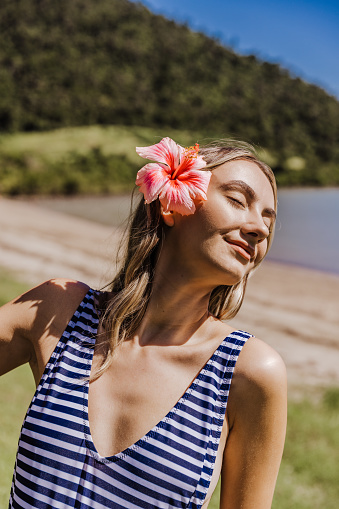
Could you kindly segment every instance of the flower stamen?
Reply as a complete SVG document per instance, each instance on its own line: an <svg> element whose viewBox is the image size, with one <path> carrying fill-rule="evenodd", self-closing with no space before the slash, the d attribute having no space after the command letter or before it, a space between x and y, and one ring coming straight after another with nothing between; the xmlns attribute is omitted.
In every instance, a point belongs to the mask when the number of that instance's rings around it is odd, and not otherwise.
<svg viewBox="0 0 339 509"><path fill-rule="evenodd" d="M171 180L175 180L177 177L178 172L179 172L183 161L197 159L199 150L199 144L197 143L196 142L194 146L185 147L182 160L179 165L174 172L171 177Z"/></svg>
<svg viewBox="0 0 339 509"><path fill-rule="evenodd" d="M197 158L199 150L199 144L197 143L196 142L194 146L185 147L185 157L189 159L192 159Z"/></svg>

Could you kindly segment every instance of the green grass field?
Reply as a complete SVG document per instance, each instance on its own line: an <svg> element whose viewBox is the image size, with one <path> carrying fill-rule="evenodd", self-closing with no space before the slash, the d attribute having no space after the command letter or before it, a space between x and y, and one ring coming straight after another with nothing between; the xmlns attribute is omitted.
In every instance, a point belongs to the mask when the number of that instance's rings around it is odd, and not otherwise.
<svg viewBox="0 0 339 509"><path fill-rule="evenodd" d="M321 391L317 390L313 399L310 395L297 399L290 395L288 425L286 444L273 504L273 509L337 509L339 497L339 388L328 388ZM0 378L0 381L0 487L0 508L5 509L7 506L18 438L22 421L34 391L33 377L26 365ZM0 302L4 303L26 289L25 285L19 283L6 272L0 270ZM208 509L218 509L218 488L210 504Z"/></svg>
<svg viewBox="0 0 339 509"><path fill-rule="evenodd" d="M207 138L205 134L181 130L148 128L135 126L95 126L63 128L52 131L8 134L0 134L0 194L12 196L23 195L93 195L116 194L129 191L133 188L137 170L147 162L136 154L135 147L151 145L158 142L165 136L169 136L183 146L190 146L196 142L206 143L221 136L210 134ZM272 156L266 151L261 151L259 155L269 163L273 161Z"/></svg>
<svg viewBox="0 0 339 509"><path fill-rule="evenodd" d="M34 381L29 369L28 365L19 368L5 375L0 378L0 508L5 509L8 505L9 492L13 470L17 443L22 421L34 391ZM27 289L27 286L18 282L4 270L0 268L0 305L2 305Z"/></svg>
<svg viewBox="0 0 339 509"><path fill-rule="evenodd" d="M115 125L109 126L95 126L73 127L61 128L53 131L7 134L0 135L0 154L7 155L21 155L25 154L42 158L47 161L58 162L68 153L76 152L82 155L86 155L94 148L99 148L104 155L125 155L134 162L140 163L141 159L136 153L135 147L148 145L159 142L163 136L169 136L179 143L185 146L201 140L201 134L182 130Z"/></svg>
<svg viewBox="0 0 339 509"><path fill-rule="evenodd" d="M163 136L162 130L131 126L87 126L89 127L65 128L47 132L20 133L0 135L0 193L11 196L22 195L62 195L115 194L128 191L134 186L136 172L145 162L136 154L135 147L149 145L159 142ZM166 131L166 135L171 137L184 146L190 145L202 137L197 134L170 129Z"/></svg>

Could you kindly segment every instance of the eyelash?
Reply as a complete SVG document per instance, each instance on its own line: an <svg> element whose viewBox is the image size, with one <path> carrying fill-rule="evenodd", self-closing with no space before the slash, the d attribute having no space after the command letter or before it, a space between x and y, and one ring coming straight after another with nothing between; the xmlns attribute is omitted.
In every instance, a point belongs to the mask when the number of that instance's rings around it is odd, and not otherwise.
<svg viewBox="0 0 339 509"><path fill-rule="evenodd" d="M245 208L244 202L243 204L240 200L236 200L238 199L232 197L228 197L229 200L232 206L236 207L240 206L244 208Z"/></svg>
<svg viewBox="0 0 339 509"><path fill-rule="evenodd" d="M245 205L239 200L233 197L228 196L227 198L232 206L237 208L240 207L245 208ZM273 229L273 222L270 222L270 224L266 224L266 226L268 229L270 233Z"/></svg>

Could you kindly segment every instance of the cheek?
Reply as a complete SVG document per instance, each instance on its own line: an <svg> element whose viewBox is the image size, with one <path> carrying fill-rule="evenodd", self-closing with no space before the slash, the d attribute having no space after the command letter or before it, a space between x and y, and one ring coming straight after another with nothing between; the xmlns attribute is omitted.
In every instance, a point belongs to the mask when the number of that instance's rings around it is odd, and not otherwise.
<svg viewBox="0 0 339 509"><path fill-rule="evenodd" d="M234 225L236 221L236 211L232 207L225 204L225 198L217 195L203 203L201 207L196 211L198 219L202 228L209 232L219 231L231 229Z"/></svg>
<svg viewBox="0 0 339 509"><path fill-rule="evenodd" d="M211 232L215 230L216 224L216 216L208 207L204 207L206 202L202 205L197 207L196 211L194 214L180 218L180 224L178 225L181 231L181 236L187 239L192 241L205 238L209 236Z"/></svg>
<svg viewBox="0 0 339 509"><path fill-rule="evenodd" d="M267 252L268 243L267 242L267 238L260 243L259 242L258 247L257 256L255 260L255 265L256 265L262 261L262 260L265 256Z"/></svg>

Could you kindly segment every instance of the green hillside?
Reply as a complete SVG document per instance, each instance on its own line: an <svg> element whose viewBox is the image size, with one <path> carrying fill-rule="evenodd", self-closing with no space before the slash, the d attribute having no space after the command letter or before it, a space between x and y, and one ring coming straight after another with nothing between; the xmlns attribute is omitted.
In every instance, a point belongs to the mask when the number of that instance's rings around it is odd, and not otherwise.
<svg viewBox="0 0 339 509"><path fill-rule="evenodd" d="M166 136L169 128L189 131L212 137L236 137L258 144L266 149L267 160L273 165L281 185L339 185L339 102L319 88L294 77L277 65L261 61L253 56L240 56L213 39L152 13L143 6L124 0L4 0L0 6L0 128L3 133L43 131L74 126L107 125L147 126Z"/></svg>
<svg viewBox="0 0 339 509"><path fill-rule="evenodd" d="M129 191L133 188L137 171L145 162L136 154L135 147L149 145L160 141L163 135L168 135L184 146L189 146L201 139L198 134L180 130L168 129L163 134L162 129L132 126L117 126L108 126L68 127L50 131L7 134L0 135L0 194L13 196L22 194L27 195L43 194L48 195L103 194L111 194Z"/></svg>

